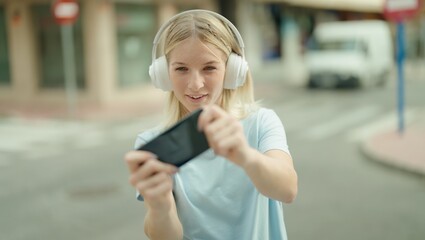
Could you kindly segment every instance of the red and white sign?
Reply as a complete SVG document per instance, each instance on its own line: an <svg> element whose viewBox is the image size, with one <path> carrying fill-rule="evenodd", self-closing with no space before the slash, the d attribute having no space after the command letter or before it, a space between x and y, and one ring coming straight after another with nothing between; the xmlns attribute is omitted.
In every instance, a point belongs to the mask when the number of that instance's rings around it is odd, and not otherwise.
<svg viewBox="0 0 425 240"><path fill-rule="evenodd" d="M79 6L76 0L57 0L53 3L52 8L53 15L54 17L56 22L61 25L67 25L75 23L78 17L79 13Z"/></svg>
<svg viewBox="0 0 425 240"><path fill-rule="evenodd" d="M402 21L404 20L412 17L419 11L420 7L420 0L385 0L384 9L383 13L386 18L387 19L393 21Z"/></svg>

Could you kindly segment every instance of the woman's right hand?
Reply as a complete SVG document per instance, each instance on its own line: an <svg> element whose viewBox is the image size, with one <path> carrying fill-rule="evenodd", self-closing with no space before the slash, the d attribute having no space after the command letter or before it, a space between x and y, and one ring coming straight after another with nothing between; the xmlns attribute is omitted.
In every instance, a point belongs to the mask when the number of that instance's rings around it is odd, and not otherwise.
<svg viewBox="0 0 425 240"><path fill-rule="evenodd" d="M177 167L159 161L155 155L146 151L131 151L126 154L124 158L130 172L129 180L130 184L136 188L139 193L143 196L144 200L149 206L150 208L158 210L168 210L172 207L169 198L172 191L173 181L171 176L178 171Z"/></svg>

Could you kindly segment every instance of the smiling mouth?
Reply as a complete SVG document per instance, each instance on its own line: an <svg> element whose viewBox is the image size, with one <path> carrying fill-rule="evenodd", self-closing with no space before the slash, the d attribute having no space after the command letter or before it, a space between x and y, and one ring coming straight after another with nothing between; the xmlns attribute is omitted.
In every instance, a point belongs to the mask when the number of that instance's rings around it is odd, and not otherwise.
<svg viewBox="0 0 425 240"><path fill-rule="evenodd" d="M208 95L187 95L188 97L194 100L197 100L202 98Z"/></svg>

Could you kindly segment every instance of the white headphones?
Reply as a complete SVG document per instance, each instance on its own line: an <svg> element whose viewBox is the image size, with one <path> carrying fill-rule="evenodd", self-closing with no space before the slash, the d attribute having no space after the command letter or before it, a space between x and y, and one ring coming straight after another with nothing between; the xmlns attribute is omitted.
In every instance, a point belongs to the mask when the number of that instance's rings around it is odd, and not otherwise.
<svg viewBox="0 0 425 240"><path fill-rule="evenodd" d="M241 35L233 24L229 20L217 13L206 10L196 9L194 10L190 10L177 14L161 26L156 35L153 42L152 57L152 63L149 68L149 74L154 86L165 91L172 91L172 84L168 74L168 65L166 57L163 56L156 58L157 47L162 34L169 25L178 17L185 14L200 12L206 12L214 16L226 24L227 24L234 34L241 49L242 56L232 52L229 56L227 61L226 70L224 81L224 89L235 89L243 85L245 81L248 70L248 65L245 59L244 48L244 44Z"/></svg>

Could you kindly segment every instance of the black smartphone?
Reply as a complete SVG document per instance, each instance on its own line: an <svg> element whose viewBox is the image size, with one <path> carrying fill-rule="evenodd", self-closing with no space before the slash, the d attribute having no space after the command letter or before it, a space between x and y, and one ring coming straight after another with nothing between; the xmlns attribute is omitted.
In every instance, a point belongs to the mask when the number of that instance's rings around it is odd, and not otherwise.
<svg viewBox="0 0 425 240"><path fill-rule="evenodd" d="M157 155L159 160L179 167L208 149L209 147L205 134L197 129L198 118L203 109L198 109L187 116L152 140L141 146L137 149L151 152Z"/></svg>

